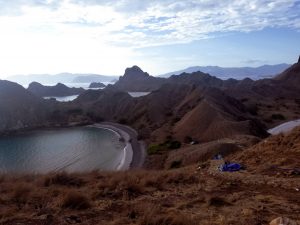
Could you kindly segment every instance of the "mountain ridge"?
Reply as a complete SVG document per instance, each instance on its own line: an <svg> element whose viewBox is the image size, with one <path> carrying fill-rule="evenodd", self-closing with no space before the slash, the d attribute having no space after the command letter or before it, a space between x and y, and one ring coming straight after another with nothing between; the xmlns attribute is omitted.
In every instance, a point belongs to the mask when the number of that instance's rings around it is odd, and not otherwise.
<svg viewBox="0 0 300 225"><path fill-rule="evenodd" d="M185 69L167 73L159 75L158 77L165 77L165 78L169 77L173 75L178 75L184 73L191 73L200 71L204 73L208 73L214 76L225 79L228 78L233 78L240 79L248 77L252 79L259 79L276 75L288 68L291 65L289 64L281 63L283 64L268 65L264 65L256 67L230 67L208 66L195 66L189 67Z"/></svg>

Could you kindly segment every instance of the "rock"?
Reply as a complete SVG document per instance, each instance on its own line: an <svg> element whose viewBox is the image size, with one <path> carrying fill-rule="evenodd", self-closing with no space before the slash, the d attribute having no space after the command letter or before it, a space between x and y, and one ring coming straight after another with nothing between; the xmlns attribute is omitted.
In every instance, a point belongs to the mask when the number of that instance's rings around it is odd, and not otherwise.
<svg viewBox="0 0 300 225"><path fill-rule="evenodd" d="M300 63L300 56L299 54L298 63Z"/></svg>
<svg viewBox="0 0 300 225"><path fill-rule="evenodd" d="M288 218L284 217L279 217L275 219L270 222L269 225L296 225L298 224L294 221Z"/></svg>

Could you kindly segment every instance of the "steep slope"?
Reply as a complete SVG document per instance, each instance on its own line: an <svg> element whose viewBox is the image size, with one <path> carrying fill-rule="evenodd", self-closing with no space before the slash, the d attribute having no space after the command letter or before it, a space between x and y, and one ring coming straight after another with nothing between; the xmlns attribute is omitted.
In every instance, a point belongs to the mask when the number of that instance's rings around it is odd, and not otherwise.
<svg viewBox="0 0 300 225"><path fill-rule="evenodd" d="M81 93L85 91L83 88L70 88L63 84L59 83L54 86L45 86L41 84L36 82L32 82L27 89L27 90L31 92L37 96L44 97L50 96L57 97L61 97L65 96L76 95Z"/></svg>
<svg viewBox="0 0 300 225"><path fill-rule="evenodd" d="M232 158L244 164L247 168L247 170L255 172L261 172L275 175L277 173L282 173L289 172L293 173L293 169L298 169L298 173L300 173L300 161L299 163L300 155L300 127L299 127L286 134L281 134L274 136L272 136L257 144L247 149Z"/></svg>
<svg viewBox="0 0 300 225"><path fill-rule="evenodd" d="M24 128L28 127L32 127L41 125L45 121L46 115L46 109L47 107L43 100L35 96L20 85L15 83L3 80L0 80L0 132L11 130L15 130Z"/></svg>
<svg viewBox="0 0 300 225"><path fill-rule="evenodd" d="M179 122L177 122L173 130L176 137L182 140L187 136L189 136L197 140L205 142L222 138L229 137L236 135L249 134L262 137L266 135L264 130L257 121L252 118L242 103L235 99L226 95L225 93L217 89L211 88L207 88L203 90L197 89L187 97L177 109L180 111L185 110L186 112ZM191 104L191 102L198 102L195 104Z"/></svg>
<svg viewBox="0 0 300 225"><path fill-rule="evenodd" d="M247 134L261 136L267 135L259 123L254 120L240 102L228 96L218 89L210 88L202 88L191 85L181 85L176 83L174 84L165 84L159 89L146 96L138 98L133 98L125 92L121 92L114 87L110 87L103 90L95 91L88 91L82 94L74 103L82 105L87 111L92 111L100 117L106 120L116 121L129 124L138 130L140 134L151 142L157 142L164 141L169 136L177 139L183 141L186 136L190 136L205 141L213 140L225 137L229 137L239 134Z"/></svg>
<svg viewBox="0 0 300 225"><path fill-rule="evenodd" d="M158 78L150 76L149 74L143 71L137 66L132 66L134 67L128 68L126 69L124 75L120 77L118 81L116 82L114 86L120 90L129 92L150 91L157 90L161 85L165 83L165 79L163 78Z"/></svg>
<svg viewBox="0 0 300 225"><path fill-rule="evenodd" d="M291 87L295 88L300 89L300 55L298 61L298 62L293 65L286 70L282 73L275 77L274 79L282 83L287 87Z"/></svg>

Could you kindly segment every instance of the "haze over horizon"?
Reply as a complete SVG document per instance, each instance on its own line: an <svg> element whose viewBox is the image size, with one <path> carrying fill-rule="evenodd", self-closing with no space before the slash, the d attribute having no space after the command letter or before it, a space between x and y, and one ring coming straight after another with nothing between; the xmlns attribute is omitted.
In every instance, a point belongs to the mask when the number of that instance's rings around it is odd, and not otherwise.
<svg viewBox="0 0 300 225"><path fill-rule="evenodd" d="M54 74L63 72L80 73L94 73L108 75L118 75L123 74L126 67L137 65L154 75L161 74L186 68L190 66L201 66L214 65L227 67L258 66L265 64L294 63L298 58L300 51L300 0L273 0L233 1L187 0L183 2L178 0L168 0L164 1L112 0L105 1L101 0L32 0L28 1L16 0L8 1L0 0L0 58L1 62L0 73L0 79L14 74Z"/></svg>

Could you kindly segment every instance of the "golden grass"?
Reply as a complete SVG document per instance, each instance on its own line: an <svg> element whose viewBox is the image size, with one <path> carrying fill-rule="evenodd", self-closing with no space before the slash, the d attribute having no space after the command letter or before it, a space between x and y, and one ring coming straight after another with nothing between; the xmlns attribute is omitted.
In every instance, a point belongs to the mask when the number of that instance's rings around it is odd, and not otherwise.
<svg viewBox="0 0 300 225"><path fill-rule="evenodd" d="M294 199L300 199L300 194L288 192L279 188L271 194L269 186L256 186L256 180L243 184L243 180L227 177L221 178L212 176L206 168L200 171L196 171L196 165L189 167L166 171L145 171L141 170L121 172L94 172L82 174L71 174L65 173L25 176L4 176L0 182L0 224L68 224L72 223L117 225L121 224L154 225L200 225L258 224L264 224L273 218L275 212L281 213L285 216L297 219L297 215L292 210L300 210L300 204ZM267 206L270 210L261 211L262 199L255 196L269 196L267 201L263 202L265 209ZM255 213L243 213L245 212L259 212L260 218L258 219ZM240 185L231 185L236 182Z"/></svg>

